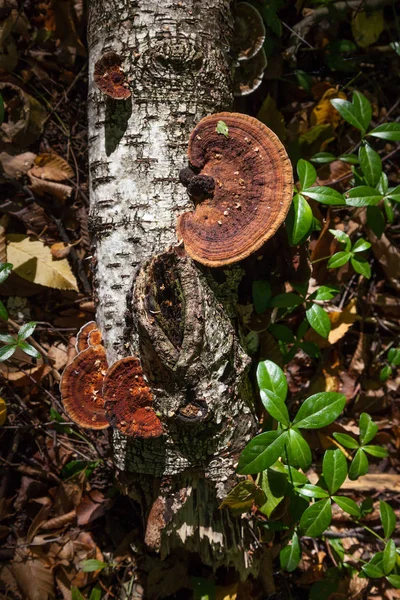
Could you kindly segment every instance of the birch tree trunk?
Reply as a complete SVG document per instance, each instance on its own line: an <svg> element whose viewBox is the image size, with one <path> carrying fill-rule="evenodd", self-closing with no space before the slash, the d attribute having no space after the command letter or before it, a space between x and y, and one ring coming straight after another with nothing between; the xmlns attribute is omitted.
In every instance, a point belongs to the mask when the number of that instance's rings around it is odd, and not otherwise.
<svg viewBox="0 0 400 600"><path fill-rule="evenodd" d="M91 222L95 254L95 290L98 303L97 321L103 333L109 364L129 354L139 355L166 433L156 440L133 440L113 431L113 455L120 482L126 491L141 504L146 520L145 542L150 550L156 550L162 559L179 549L199 554L202 563L213 567L233 565L244 580L257 566L252 520L232 517L225 509L218 510L219 503L234 483L234 465L242 448L254 432L255 422L247 376L250 361L239 344L231 319L236 290L242 274L241 268L207 271L194 264L176 244L175 226L178 215L193 207L178 179L179 170L187 164L187 144L190 131L203 116L232 107L230 46L233 28L230 0L91 0L89 24L90 77L89 100L89 142ZM93 83L93 65L109 50L119 54L132 91L131 98L118 102L104 95Z"/></svg>

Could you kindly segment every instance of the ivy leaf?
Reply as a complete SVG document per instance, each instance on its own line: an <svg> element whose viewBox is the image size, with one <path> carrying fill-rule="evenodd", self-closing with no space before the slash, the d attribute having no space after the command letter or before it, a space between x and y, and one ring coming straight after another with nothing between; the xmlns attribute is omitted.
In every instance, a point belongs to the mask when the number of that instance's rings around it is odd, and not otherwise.
<svg viewBox="0 0 400 600"><path fill-rule="evenodd" d="M386 539L390 537L395 529L396 523L396 517L393 508L386 502L380 500L380 516L384 532L384 535Z"/></svg>
<svg viewBox="0 0 400 600"><path fill-rule="evenodd" d="M313 429L324 427L334 421L344 409L346 403L346 399L344 395L336 392L320 392L309 397L301 406L293 422L298 428Z"/></svg>
<svg viewBox="0 0 400 600"><path fill-rule="evenodd" d="M396 547L394 542L391 538L387 543L384 550L383 555L382 564L385 575L388 575L393 569L396 563L397 554L396 551Z"/></svg>
<svg viewBox="0 0 400 600"><path fill-rule="evenodd" d="M228 127L224 121L220 120L217 122L216 131L219 134L221 134L228 138L229 136L229 131Z"/></svg>
<svg viewBox="0 0 400 600"><path fill-rule="evenodd" d="M322 307L318 305L313 303L311 307L306 310L306 316L309 323L312 328L320 335L325 338L327 338L331 329L331 323L328 315Z"/></svg>
<svg viewBox="0 0 400 600"><path fill-rule="evenodd" d="M353 268L355 272L362 275L368 279L371 277L371 268L368 262L365 258L361 257L351 257L350 261Z"/></svg>
<svg viewBox="0 0 400 600"><path fill-rule="evenodd" d="M327 450L324 455L322 472L325 482L330 494L334 494L341 486L347 477L347 462L344 455L340 449L334 450Z"/></svg>
<svg viewBox="0 0 400 600"><path fill-rule="evenodd" d="M300 466L303 471L306 471L310 465L312 460L312 456L310 448L307 442L299 432L294 429L290 429L287 433L286 449L288 457L288 461L291 466Z"/></svg>
<svg viewBox="0 0 400 600"><path fill-rule="evenodd" d="M359 445L357 441L349 435L335 432L334 431L333 436L338 442L339 443L346 448L351 449L358 449Z"/></svg>
<svg viewBox="0 0 400 600"><path fill-rule="evenodd" d="M374 188L368 186L362 185L354 188L346 192L345 201L346 205L356 207L369 206L378 204L382 199L383 195Z"/></svg>
<svg viewBox="0 0 400 600"><path fill-rule="evenodd" d="M364 145L359 148L359 159L361 168L363 172L365 178L369 186L375 187L378 183L380 179L382 172L382 163L379 154L374 150L367 144Z"/></svg>
<svg viewBox="0 0 400 600"><path fill-rule="evenodd" d="M333 501L345 512L358 519L361 517L361 511L359 507L356 502L349 498L342 496L332 496Z"/></svg>
<svg viewBox="0 0 400 600"><path fill-rule="evenodd" d="M372 420L371 416L367 413L363 412L360 416L359 422L360 436L360 440L361 444L367 444L374 438L378 431L378 425Z"/></svg>
<svg viewBox="0 0 400 600"><path fill-rule="evenodd" d="M297 245L308 235L311 229L313 221L313 214L311 208L305 198L300 194L296 194L293 198L286 221L286 227L290 246L291 245Z"/></svg>
<svg viewBox="0 0 400 600"><path fill-rule="evenodd" d="M238 474L252 474L261 472L272 466L283 453L286 439L286 434L281 431L269 431L258 435L250 441L241 454L237 470Z"/></svg>
<svg viewBox="0 0 400 600"><path fill-rule="evenodd" d="M299 178L302 190L312 186L315 182L317 178L317 173L315 169L311 163L303 159L300 159L297 164L297 171Z"/></svg>
<svg viewBox="0 0 400 600"><path fill-rule="evenodd" d="M347 263L351 257L352 256L350 252L342 251L334 254L329 260L327 264L327 267L331 269L340 267Z"/></svg>
<svg viewBox="0 0 400 600"><path fill-rule="evenodd" d="M353 459L349 469L349 479L354 480L358 479L360 476L364 475L368 472L369 466L368 459L363 449L359 448L356 453Z"/></svg>
<svg viewBox="0 0 400 600"><path fill-rule="evenodd" d="M364 126L364 122L365 118L363 116L360 112L358 105L356 106L350 102L342 99L336 98L338 99L331 99L330 102L339 113L345 121L352 125L363 133L367 132L366 131L366 127Z"/></svg>
<svg viewBox="0 0 400 600"><path fill-rule="evenodd" d="M383 139L393 141L400 141L400 123L387 123L378 126L366 134Z"/></svg>
<svg viewBox="0 0 400 600"><path fill-rule="evenodd" d="M321 186L314 186L314 187L307 189L302 190L303 194L323 204L330 205L345 205L346 203L344 198L342 194L332 188Z"/></svg>
<svg viewBox="0 0 400 600"><path fill-rule="evenodd" d="M316 537L320 535L329 527L332 518L331 503L329 498L327 498L316 502L307 508L304 512L300 520L300 525L303 535L311 537Z"/></svg>
<svg viewBox="0 0 400 600"><path fill-rule="evenodd" d="M292 537L291 544L285 547L280 553L280 564L282 569L291 572L295 570L299 563L301 559L301 547L299 538L297 533L295 531Z"/></svg>

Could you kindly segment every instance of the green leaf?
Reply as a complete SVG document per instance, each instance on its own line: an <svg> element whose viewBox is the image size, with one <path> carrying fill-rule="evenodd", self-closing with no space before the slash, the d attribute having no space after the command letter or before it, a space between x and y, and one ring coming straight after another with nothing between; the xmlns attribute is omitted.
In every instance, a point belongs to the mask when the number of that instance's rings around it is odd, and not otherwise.
<svg viewBox="0 0 400 600"><path fill-rule="evenodd" d="M384 205L384 209L387 221L391 224L394 222L394 217L395 215L392 201L388 198L384 198L383 201Z"/></svg>
<svg viewBox="0 0 400 600"><path fill-rule="evenodd" d="M313 429L324 427L328 425L334 421L344 409L346 403L346 399L344 395L336 392L320 392L309 397L301 406L293 422L298 428Z"/></svg>
<svg viewBox="0 0 400 600"><path fill-rule="evenodd" d="M359 238L353 247L352 250L352 252L359 253L357 252L362 252L370 248L371 246L371 244L367 241L362 238Z"/></svg>
<svg viewBox="0 0 400 600"><path fill-rule="evenodd" d="M382 163L379 154L374 150L367 144L364 145L359 148L359 157L360 165L364 175L367 182L370 186L375 187L378 183L380 179L382 172Z"/></svg>
<svg viewBox="0 0 400 600"><path fill-rule="evenodd" d="M330 494L334 494L341 486L347 477L347 462L344 455L340 449L333 450L327 450L324 455L322 472L325 482Z"/></svg>
<svg viewBox="0 0 400 600"><path fill-rule="evenodd" d="M315 186L311 188L303 190L303 194L323 204L330 205L345 205L346 203L344 198L342 194L332 188L321 186Z"/></svg>
<svg viewBox="0 0 400 600"><path fill-rule="evenodd" d="M350 261L353 268L355 272L362 275L368 279L371 277L371 268L367 260L363 257L351 257Z"/></svg>
<svg viewBox="0 0 400 600"><path fill-rule="evenodd" d="M327 491L320 487L315 485L310 484L306 484L301 488L298 491L299 494L306 497L317 498L327 498L329 497L329 493Z"/></svg>
<svg viewBox="0 0 400 600"><path fill-rule="evenodd" d="M19 329L18 336L18 340L23 340L32 335L33 331L34 331L37 324L36 322L29 322L25 324Z"/></svg>
<svg viewBox="0 0 400 600"><path fill-rule="evenodd" d="M306 310L306 316L309 323L312 328L320 335L325 338L327 338L331 329L331 323L329 318L327 314L324 309L320 306L313 303L311 307Z"/></svg>
<svg viewBox="0 0 400 600"><path fill-rule="evenodd" d="M8 313L6 308L3 303L3 302L0 301L0 318L7 322L8 318Z"/></svg>
<svg viewBox="0 0 400 600"><path fill-rule="evenodd" d="M270 307L287 308L295 308L303 303L303 299L295 293L290 292L286 293L280 294L272 298L270 302Z"/></svg>
<svg viewBox="0 0 400 600"><path fill-rule="evenodd" d="M257 380L260 392L271 392L280 398L284 402L286 399L288 388L287 380L284 373L280 367L270 360L266 360L259 363L257 369Z"/></svg>
<svg viewBox="0 0 400 600"><path fill-rule="evenodd" d="M378 126L366 134L383 139L393 141L400 141L400 123L387 123Z"/></svg>
<svg viewBox="0 0 400 600"><path fill-rule="evenodd" d="M295 570L299 563L301 559L301 547L299 538L297 533L295 531L292 537L291 544L285 547L280 553L280 565L282 569L291 572Z"/></svg>
<svg viewBox="0 0 400 600"><path fill-rule="evenodd" d="M313 299L317 301L326 301L331 299L336 295L338 294L340 290L338 288L329 286L321 285L318 289Z"/></svg>
<svg viewBox="0 0 400 600"><path fill-rule="evenodd" d="M384 537L389 538L392 534L395 528L396 524L396 517L393 508L386 502L380 500L380 516L384 532Z"/></svg>
<svg viewBox="0 0 400 600"><path fill-rule="evenodd" d="M379 207L375 206L367 206L367 221L368 225L379 239L380 239L385 229L386 225L385 219L382 212Z"/></svg>
<svg viewBox="0 0 400 600"><path fill-rule="evenodd" d="M329 527L332 518L331 503L329 498L327 498L316 502L307 508L300 519L300 527L304 535L311 537L316 537L320 535Z"/></svg>
<svg viewBox="0 0 400 600"><path fill-rule="evenodd" d="M341 243L345 244L345 249L346 251L350 250L351 246L351 241L349 236L343 231L339 229L329 229L329 232Z"/></svg>
<svg viewBox="0 0 400 600"><path fill-rule="evenodd" d="M343 544L341 540L337 538L333 538L335 539L331 539L327 540L329 544L337 555L341 563L344 561L345 554L345 550L343 546Z"/></svg>
<svg viewBox="0 0 400 600"><path fill-rule="evenodd" d="M333 436L338 442L339 443L346 448L353 449L358 449L359 445L357 441L349 435L347 434L339 433L335 432L334 431Z"/></svg>
<svg viewBox="0 0 400 600"><path fill-rule="evenodd" d="M271 324L268 329L268 330L277 340L282 341L286 343L291 343L295 342L295 338L293 333L286 325L278 324Z"/></svg>
<svg viewBox="0 0 400 600"><path fill-rule="evenodd" d="M373 505L373 501L371 497L367 497L361 502L360 506L361 514L362 518L367 515L373 512L374 508Z"/></svg>
<svg viewBox="0 0 400 600"><path fill-rule="evenodd" d="M354 457L350 466L348 475L350 480L355 480L359 477L366 474L368 471L369 466L368 459L363 449L359 448L356 453Z"/></svg>
<svg viewBox="0 0 400 600"><path fill-rule="evenodd" d="M354 108L355 113L362 124L366 131L371 121L372 115L372 107L370 103L366 97L361 93L356 90L353 94L352 101Z"/></svg>
<svg viewBox="0 0 400 600"><path fill-rule="evenodd" d="M342 496L333 496L332 498L335 503L345 512L358 519L361 517L361 511L359 507L356 502L349 498Z"/></svg>
<svg viewBox="0 0 400 600"><path fill-rule="evenodd" d="M400 202L400 185L394 188L390 188L386 194L387 197L395 201L396 202Z"/></svg>
<svg viewBox="0 0 400 600"><path fill-rule="evenodd" d="M360 440L361 444L368 444L376 435L378 431L378 425L374 422L372 420L371 416L367 413L363 412L360 416L359 422L360 436Z"/></svg>
<svg viewBox="0 0 400 600"><path fill-rule="evenodd" d="M294 429L290 429L287 433L286 449L289 466L300 466L303 471L307 470L311 463L312 459L311 451L309 445L300 433Z"/></svg>
<svg viewBox="0 0 400 600"><path fill-rule="evenodd" d="M229 131L228 127L224 121L220 120L217 122L216 131L219 134L221 134L228 138L229 136Z"/></svg>
<svg viewBox="0 0 400 600"><path fill-rule="evenodd" d="M32 345L24 341L22 341L17 344L17 347L24 351L27 354L32 357L37 358L41 358L41 355L39 351L35 349Z"/></svg>
<svg viewBox="0 0 400 600"><path fill-rule="evenodd" d="M296 194L293 198L286 221L286 227L288 235L289 245L297 245L308 235L311 230L313 219L313 214L311 208L308 203L302 195Z"/></svg>
<svg viewBox="0 0 400 600"><path fill-rule="evenodd" d="M386 194L388 191L388 180L387 176L385 172L382 172L381 175L380 179L376 187L381 193Z"/></svg>
<svg viewBox="0 0 400 600"><path fill-rule="evenodd" d="M261 475L259 484L266 496L267 501L258 509L269 518L274 510L282 501L284 499L287 487L288 478L286 473L283 469L282 463L278 462L272 467L264 471ZM278 465L281 465L276 469L274 467ZM282 472L280 469L282 466Z"/></svg>
<svg viewBox="0 0 400 600"><path fill-rule="evenodd" d="M370 562L362 566L362 569L366 575L370 578L375 579L380 578L384 576L384 574L382 566L382 561L381 561L377 564L373 563L372 560Z"/></svg>
<svg viewBox="0 0 400 600"><path fill-rule="evenodd" d="M0 334L0 341L5 343L9 345L10 344L14 345L16 344L16 340L12 335L8 334Z"/></svg>
<svg viewBox="0 0 400 600"><path fill-rule="evenodd" d="M399 366L400 364L400 348L398 347L396 348L392 348L388 351L388 355L387 355L389 363L394 366Z"/></svg>
<svg viewBox="0 0 400 600"><path fill-rule="evenodd" d="M16 345L14 344L12 345L8 345L1 348L0 349L0 362L3 362L12 356L16 350Z"/></svg>
<svg viewBox="0 0 400 600"><path fill-rule="evenodd" d="M297 171L301 186L302 190L306 188L311 187L315 182L317 178L317 173L315 169L311 163L303 159L300 159L297 164Z"/></svg>
<svg viewBox="0 0 400 600"><path fill-rule="evenodd" d="M327 267L331 269L340 267L341 266L347 263L351 257L352 256L350 252L342 251L336 253L332 255L327 264Z"/></svg>
<svg viewBox="0 0 400 600"><path fill-rule="evenodd" d="M102 570L107 567L107 563L104 562L96 559L88 559L90 560L86 560L81 563L83 573L84 572L93 572L98 570Z"/></svg>
<svg viewBox="0 0 400 600"><path fill-rule="evenodd" d="M386 578L392 586L396 588L396 589L400 589L400 575L392 575L394 574L387 576Z"/></svg>
<svg viewBox="0 0 400 600"><path fill-rule="evenodd" d="M321 352L317 344L313 342L306 341L302 341L301 343L300 341L299 347L307 354L311 357L314 358L320 358L321 354Z"/></svg>
<svg viewBox="0 0 400 600"><path fill-rule="evenodd" d="M101 600L102 594L102 589L99 584L97 584L92 588L91 593L89 599L90 600Z"/></svg>
<svg viewBox="0 0 400 600"><path fill-rule="evenodd" d="M364 134L366 130L364 123L365 117L360 113L358 105L356 106L350 102L342 99L331 99L330 102L339 113L343 119L358 129Z"/></svg>
<svg viewBox="0 0 400 600"><path fill-rule="evenodd" d="M254 307L257 314L263 314L268 307L271 296L271 288L270 283L266 280L257 280L252 282L252 295Z"/></svg>
<svg viewBox="0 0 400 600"><path fill-rule="evenodd" d="M379 203L382 199L383 195L374 188L365 185L361 185L351 189L346 193L345 201L346 205L351 206L358 207L375 205Z"/></svg>
<svg viewBox="0 0 400 600"><path fill-rule="evenodd" d="M325 164L330 163L336 160L336 156L331 153L327 152L319 152L321 153L314 154L314 155L310 160L318 164Z"/></svg>
<svg viewBox="0 0 400 600"><path fill-rule="evenodd" d="M380 381L384 382L388 380L392 374L392 367L388 365L386 365L381 369L379 377L380 377Z"/></svg>
<svg viewBox="0 0 400 600"><path fill-rule="evenodd" d="M285 433L280 431L269 431L258 435L250 441L241 454L237 470L238 474L253 474L261 472L267 469L273 465L279 457L283 454L286 437Z"/></svg>
<svg viewBox="0 0 400 600"><path fill-rule="evenodd" d="M283 400L278 396L272 392L268 391L267 392L261 391L260 394L262 402L264 406L270 415L280 423L286 426L289 426L290 422L288 410Z"/></svg>
<svg viewBox="0 0 400 600"><path fill-rule="evenodd" d="M356 154L341 154L343 155L339 156L339 160L340 160L346 163L351 164L357 165L359 164L359 160Z"/></svg>
<svg viewBox="0 0 400 600"><path fill-rule="evenodd" d="M82 595L80 591L77 587L72 585L71 588L71 600L85 600L84 596Z"/></svg>
<svg viewBox="0 0 400 600"><path fill-rule="evenodd" d="M396 547L394 542L392 539L387 542L383 554L382 564L385 575L388 575L393 569L396 563L397 554L396 551Z"/></svg>
<svg viewBox="0 0 400 600"><path fill-rule="evenodd" d="M13 265L9 263L0 263L0 284L4 282L10 274L13 268Z"/></svg>

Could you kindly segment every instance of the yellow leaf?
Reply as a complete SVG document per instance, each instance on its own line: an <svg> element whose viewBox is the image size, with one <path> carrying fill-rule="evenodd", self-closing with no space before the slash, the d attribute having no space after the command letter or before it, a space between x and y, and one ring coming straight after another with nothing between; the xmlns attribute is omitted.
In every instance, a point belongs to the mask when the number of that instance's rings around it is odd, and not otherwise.
<svg viewBox="0 0 400 600"><path fill-rule="evenodd" d="M13 271L22 278L31 282L55 289L78 290L77 282L66 259L60 260L54 260L51 253L50 248L47 247L40 241L33 240L28 236L17 234L10 234L6 236L7 238L7 261L14 265Z"/></svg>
<svg viewBox="0 0 400 600"><path fill-rule="evenodd" d="M7 415L7 408L6 403L4 399L0 397L0 426L4 425Z"/></svg>
<svg viewBox="0 0 400 600"><path fill-rule="evenodd" d="M228 507L235 514L250 511L254 504L260 506L266 502L266 497L262 489L258 487L255 483L247 479L242 481L231 490L225 499L224 499L219 508Z"/></svg>
<svg viewBox="0 0 400 600"><path fill-rule="evenodd" d="M74 171L66 161L61 157L55 154L44 153L39 155L35 159L35 163L30 172L33 176L41 179L45 179L53 181L61 181L72 178L74 175Z"/></svg>
<svg viewBox="0 0 400 600"><path fill-rule="evenodd" d="M235 583L229 586L217 586L216 589L216 600L236 600L238 591L238 583Z"/></svg>
<svg viewBox="0 0 400 600"><path fill-rule="evenodd" d="M384 18L382 10L375 11L367 13L363 10L359 10L355 14L352 20L351 25L353 36L356 43L363 48L367 47L376 42L380 36L384 28Z"/></svg>
<svg viewBox="0 0 400 600"><path fill-rule="evenodd" d="M328 341L330 344L334 344L342 338L353 325L357 318L356 298L349 301L349 302L342 311L336 311L328 313L332 326L331 330L328 336Z"/></svg>
<svg viewBox="0 0 400 600"><path fill-rule="evenodd" d="M310 121L311 125L327 124L331 124L334 129L338 126L341 120L341 116L331 103L330 100L334 98L346 99L346 94L333 88L329 88L323 95L317 106L313 110L311 114Z"/></svg>

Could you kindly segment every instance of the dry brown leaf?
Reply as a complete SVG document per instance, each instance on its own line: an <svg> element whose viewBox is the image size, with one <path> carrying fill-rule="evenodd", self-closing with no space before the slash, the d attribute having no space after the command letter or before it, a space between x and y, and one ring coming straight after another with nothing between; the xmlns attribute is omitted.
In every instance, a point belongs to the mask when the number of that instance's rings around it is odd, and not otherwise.
<svg viewBox="0 0 400 600"><path fill-rule="evenodd" d="M86 525L91 522L104 515L107 509L109 509L111 505L111 500L107 498L98 490L92 490L89 494L82 498L81 502L77 507L76 512L79 526Z"/></svg>
<svg viewBox="0 0 400 600"><path fill-rule="evenodd" d="M66 259L55 261L52 256L49 248L40 241L34 241L28 236L17 234L11 234L7 236L8 245L7 248L7 261L14 265L14 270L17 275L26 280L48 287L56 289L66 289L78 291L77 282Z"/></svg>
<svg viewBox="0 0 400 600"><path fill-rule="evenodd" d="M334 88L329 88L324 94L318 104L313 110L310 117L310 122L312 126L320 124L331 124L335 130L341 121L341 116L333 106L330 101L331 99L338 98L346 100L346 95L343 91L338 91Z"/></svg>
<svg viewBox="0 0 400 600"><path fill-rule="evenodd" d="M23 153L16 156L13 156L3 151L0 155L0 162L3 170L6 175L14 179L18 179L27 173L31 167L33 163L36 156L34 153L30 152Z"/></svg>
<svg viewBox="0 0 400 600"><path fill-rule="evenodd" d="M372 250L375 257L379 262L389 283L398 291L400 291L400 252L396 245L390 242L390 241L384 232L379 240L372 231L367 227L368 238L372 246Z"/></svg>
<svg viewBox="0 0 400 600"><path fill-rule="evenodd" d="M387 491L396 493L400 493L400 478L397 474L377 473L372 474L367 474L354 481L348 479L342 484L341 489L364 491L371 491L376 490L382 493Z"/></svg>
<svg viewBox="0 0 400 600"><path fill-rule="evenodd" d="M57 342L51 346L48 352L48 357L50 360L53 367L58 371L64 368L68 361L67 346L62 342Z"/></svg>
<svg viewBox="0 0 400 600"><path fill-rule="evenodd" d="M11 366L2 362L0 365L0 372L3 377L12 383L13 387L19 388L29 386L32 388L34 383L42 380L51 370L50 365L41 364L41 365L34 367L30 369L24 368L24 370L15 369Z"/></svg>
<svg viewBox="0 0 400 600"><path fill-rule="evenodd" d="M34 165L28 173L34 177L57 182L72 178L74 175L74 171L67 162L61 157L55 154L43 153L36 156Z"/></svg>
<svg viewBox="0 0 400 600"><path fill-rule="evenodd" d="M45 194L49 194L62 201L64 201L70 197L72 191L72 187L67 185L56 182L49 181L35 177L30 172L28 173L31 183L30 187L32 191L41 196Z"/></svg>
<svg viewBox="0 0 400 600"><path fill-rule="evenodd" d="M23 595L26 600L53 600L56 596L52 570L45 562L37 557L29 548L18 547L12 562L12 572Z"/></svg>

